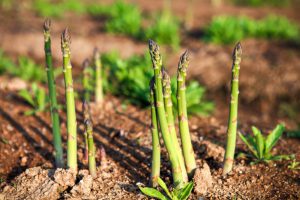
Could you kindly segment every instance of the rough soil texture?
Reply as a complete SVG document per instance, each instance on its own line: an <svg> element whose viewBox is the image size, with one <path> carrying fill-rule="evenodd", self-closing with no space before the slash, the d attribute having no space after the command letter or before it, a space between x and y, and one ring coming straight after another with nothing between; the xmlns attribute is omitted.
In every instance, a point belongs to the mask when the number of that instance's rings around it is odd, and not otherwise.
<svg viewBox="0 0 300 200"><path fill-rule="evenodd" d="M80 100L77 101L78 141L78 153L79 171L77 175L69 171L61 169L55 170L53 154L50 113L39 113L35 116L25 116L24 112L31 108L17 96L18 90L28 87L28 83L16 78L0 76L0 199L73 199L147 199L138 190L136 183L140 182L147 185L150 172L151 155L150 112L130 105L124 107L122 99L107 95L103 109L91 104L96 147L105 149L107 157L105 164L98 149L97 154L97 177L93 179L87 172L87 164L83 157L83 129ZM298 7L282 8L257 8L235 7L228 5L213 9L208 0L196 2L197 10L192 31L184 36L179 51L173 52L166 48L164 53L168 59L168 65L171 73L175 72L180 53L186 48L190 49L192 56L188 76L199 81L207 87L208 97L216 102L216 108L212 116L207 118L193 117L189 120L191 134L199 168L196 172L196 182L195 189L190 199L198 199L202 197L209 199L300 199L300 171L288 169L289 161L251 166L248 160L237 160L233 172L225 177L220 174L224 155L228 109L232 46L221 46L203 43L200 39L203 28L215 14L245 14L258 19L270 13L285 15L299 23L300 17ZM283 115L278 115L278 109L283 102L295 103L299 105L300 91L300 55L299 46L281 42L249 39L242 42L244 54L241 69L239 117L239 130L249 133L251 125L256 125L266 132L270 130L279 122L284 122L289 130L297 128L297 120L292 120ZM60 35L65 26L69 26L72 36L72 59L75 75L80 74L80 65L85 58L90 56L95 45L103 52L114 50L120 51L122 57L127 57L133 54L143 54L147 49L147 44L124 36L116 36L103 32L104 21L100 19L93 19L89 17L68 15L65 19L53 20L53 52L56 66L61 66ZM27 55L42 64L44 63L42 25L43 19L22 10L15 13L0 12L0 47L11 56ZM287 138L285 134L273 151L274 154L296 154L296 159L300 160L300 139ZM165 149L163 147L161 176L169 185L171 182L171 173ZM162 6L160 1L149 1L143 0L137 2L148 15ZM175 0L172 8L177 16L184 16L184 1ZM64 151L66 150L66 113L60 111ZM63 83L60 79L57 83L60 104L64 103ZM237 144L237 152L243 152L248 150L238 137ZM300 119L299 113L293 119Z"/></svg>
<svg viewBox="0 0 300 200"><path fill-rule="evenodd" d="M0 142L0 173L2 180L0 194L8 199L49 199L50 195L54 199L147 199L139 191L136 185L139 181L147 186L150 172L151 154L151 135L149 131L150 113L146 110L141 110L132 106L125 108L116 97L107 96L105 106L101 110L95 105L91 105L94 125L96 148L105 148L108 163L104 164L98 149L97 154L98 175L94 180L89 176L87 170L87 165L83 158L82 122L81 105L77 105L79 132L78 131L79 147L78 157L80 170L77 176L65 170L60 169L54 170L53 162L50 125L51 126L49 113L41 113L36 116L24 116L23 112L30 108L17 97L15 92L9 92L1 90L0 105L0 122L1 138L8 142ZM299 199L299 171L287 169L288 161L269 166L265 165L250 166L249 161L237 160L233 173L226 177L221 177L221 171L226 135L226 119L218 119L214 117L205 118L193 117L190 121L191 132L199 169L196 173L197 180L195 190L191 198L205 197L215 199L220 199L237 197L241 199L274 199ZM300 151L299 140L283 137L274 150L274 153L287 154L295 153L298 160ZM171 173L165 150L163 148L161 177L170 185L171 179ZM65 114L61 112L64 148L66 144ZM238 138L237 148L239 152L247 150ZM243 131L248 131L250 125L244 124L239 129ZM271 130L267 128L263 130Z"/></svg>

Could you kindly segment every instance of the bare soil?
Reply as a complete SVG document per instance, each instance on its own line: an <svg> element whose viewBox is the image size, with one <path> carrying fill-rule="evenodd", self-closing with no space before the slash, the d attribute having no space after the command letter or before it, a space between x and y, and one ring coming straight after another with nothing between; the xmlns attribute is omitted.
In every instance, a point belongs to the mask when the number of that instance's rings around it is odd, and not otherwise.
<svg viewBox="0 0 300 200"><path fill-rule="evenodd" d="M82 118L80 100L77 101L78 139L78 158L80 171L77 176L66 170L54 170L54 165L51 128L51 121L49 113L40 113L35 116L25 116L24 112L31 108L17 96L17 90L26 87L29 83L9 77L1 76L0 82L0 198L13 199L49 199L49 195L55 199L147 199L138 190L136 183L148 184L149 180L151 157L151 136L149 130L150 112L130 105L124 106L121 99L107 94L104 109L92 104L92 112L97 150L104 146L107 157L106 166L101 162L100 153L97 154L98 175L92 180L87 171L87 165L83 158ZM299 23L300 17L297 6L282 9L274 8L250 8L225 5L218 8L212 7L208 1L196 1L195 18L191 33L184 35L180 51L174 52L167 48L164 50L168 60L167 64L171 73L175 71L180 53L186 48L191 49L192 57L189 72L189 79L197 79L207 87L208 98L215 101L217 107L211 117L192 117L189 122L194 146L199 166L197 177L195 189L191 199L202 197L209 199L289 199L300 199L300 171L288 169L289 160L268 164L250 165L248 160L236 160L233 172L225 177L220 176L224 152L228 107L229 79L230 75L232 46L221 46L200 42L201 30L215 14L231 14L236 15L241 13L257 18L273 13L285 15ZM240 87L239 130L249 133L251 125L255 125L267 132L279 122L284 122L289 130L296 129L300 112L292 119L279 113L280 104L286 102L297 105L291 109L297 111L300 95L300 47L289 43L249 39L242 42L244 53L241 70ZM80 74L81 62L92 53L94 46L98 46L102 52L114 50L120 51L122 57L127 57L133 54L143 54L147 49L147 44L127 37L108 34L103 31L103 20L82 16L70 15L63 19L53 20L53 51L56 66L61 66L60 33L66 25L70 27L72 36L72 60L76 74ZM42 19L28 12L22 10L16 13L0 12L0 47L11 56L28 55L43 65L44 58L43 51ZM279 142L273 153L284 154L296 154L296 159L300 159L300 140L284 137ZM163 150L161 177L171 183L171 173L165 149ZM158 1L144 1L136 1L149 15L162 6ZM184 1L174 1L173 10L176 15L184 16ZM66 151L66 114L60 110L64 148ZM63 84L59 81L59 102L64 103ZM237 144L237 152L248 151L239 138ZM70 183L65 183L58 177L66 177ZM204 178L206 183L201 185Z"/></svg>

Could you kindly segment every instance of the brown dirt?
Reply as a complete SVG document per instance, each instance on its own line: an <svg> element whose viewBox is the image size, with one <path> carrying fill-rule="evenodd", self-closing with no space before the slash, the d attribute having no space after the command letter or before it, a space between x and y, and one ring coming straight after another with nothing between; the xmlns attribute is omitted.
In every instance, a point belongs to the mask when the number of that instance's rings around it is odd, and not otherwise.
<svg viewBox="0 0 300 200"><path fill-rule="evenodd" d="M66 170L55 171L53 165L51 125L49 113L40 113L36 116L24 116L23 112L30 108L17 95L17 90L25 87L27 83L17 80L12 81L10 77L0 77L0 199L6 195L10 199L44 199L49 199L50 191L53 199L145 199L136 186L137 181L147 185L150 172L151 154L151 137L149 131L150 116L148 111L131 106L123 107L121 99L108 95L103 110L92 104L92 112L97 149L104 148L107 156L107 167L102 168L99 152L97 154L98 174L91 184L91 178L86 172L87 166L83 158L83 147L81 105L77 101L77 109L79 149L78 156L80 173L74 179L75 183L67 185L54 176L64 173L68 175ZM210 168L212 179L212 186L207 188L205 197L209 199L273 199L300 199L300 170L288 170L286 161L270 165L261 165L250 166L247 161L237 159L233 173L225 177L221 177L221 171L226 135L226 125L228 109L228 89L231 60L231 46L219 46L200 42L201 29L216 14L243 14L259 18L271 13L283 14L299 22L300 16L297 7L280 9L276 8L249 8L226 5L215 9L206 1L196 1L197 10L192 31L182 41L181 48L177 53L165 49L171 73L174 73L180 53L187 47L192 51L191 67L189 71L189 78L197 79L208 88L208 97L216 101L216 109L212 116L207 118L195 117L190 119L191 133L199 166L206 162ZM279 122L285 122L289 130L297 127L297 120L291 120L284 116L278 115L279 104L283 102L298 103L300 88L298 82L300 78L300 54L299 47L291 44L250 39L243 41L244 56L241 71L241 97L239 113L239 130L248 132L252 124L256 125L267 131ZM145 43L136 41L128 37L111 35L103 32L103 21L85 16L74 16L70 15L62 20L53 20L53 48L55 63L59 66L61 61L59 35L66 24L70 27L72 35L72 55L75 71L79 73L80 65L85 57L90 56L94 46L99 46L102 52L118 50L123 57L143 53L147 48ZM42 63L44 59L41 29L42 19L27 12L21 11L17 13L0 13L0 47L11 56L27 55ZM298 160L300 159L300 151L299 140L283 137L275 148L273 153L286 154L295 153ZM163 148L162 169L162 178L171 183L171 173L165 150ZM143 0L136 2L149 14L161 6L160 2ZM173 9L178 16L184 16L183 1L174 1ZM62 129L64 148L66 150L66 120L65 113L61 112ZM62 84L58 81L59 91L59 101L63 102ZM238 138L237 151L247 150ZM195 191L190 199L196 199L200 197Z"/></svg>
<svg viewBox="0 0 300 200"><path fill-rule="evenodd" d="M143 197L138 191L135 183L140 182L147 184L150 172L151 150L151 138L148 127L150 120L149 112L130 106L124 109L119 100L107 95L106 104L102 110L91 104L94 124L96 146L98 150L102 145L106 151L109 171L101 169L99 153L97 153L98 173L97 179L93 181L91 188L84 188L80 181L91 181L88 176L76 178L76 184L65 189L61 186L64 181L55 180L48 174L53 174L53 162L49 114L42 113L37 116L24 116L23 112L30 108L16 97L14 93L1 90L0 107L1 136L8 144L0 143L0 175L5 181L1 183L2 195L13 195L17 199L23 199L27 194L30 200L41 192L47 196L55 187L59 192L50 196L66 199L74 199L86 196L92 199L124 199L124 195L128 199L142 199ZM259 196L270 199L280 199L288 197L295 200L299 195L299 171L287 170L288 161L279 163L275 166L269 166L261 165L252 167L243 161L237 161L233 174L225 178L220 176L225 143L226 120L220 120L213 117L206 118L192 117L190 123L192 136L199 166L205 160L209 165L212 175L213 186L207 189L206 197L211 197L215 199L221 199L225 196L236 196L242 199L254 199ZM299 140L283 138L275 149L276 153L287 154L296 153L296 158L300 158ZM87 169L83 156L82 123L82 117L80 111L81 107L78 103L77 116L79 128L79 169ZM171 174L165 151L163 149L162 177L170 183ZM41 166L44 170L37 168L41 175L29 176L25 170L35 166ZM66 144L65 113L61 113L64 144ZM246 150L239 139L238 141L238 151ZM244 124L239 128L243 131L248 130L248 125ZM194 192L192 199L197 197ZM34 199L43 199L42 196ZM251 179L255 180L249 184ZM30 186L25 184L30 182Z"/></svg>

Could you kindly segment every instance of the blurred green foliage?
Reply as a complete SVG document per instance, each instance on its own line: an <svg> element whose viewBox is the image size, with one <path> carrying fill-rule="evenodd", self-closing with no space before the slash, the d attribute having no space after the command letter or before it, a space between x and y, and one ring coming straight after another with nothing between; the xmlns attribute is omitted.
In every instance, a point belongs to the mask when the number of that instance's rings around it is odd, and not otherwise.
<svg viewBox="0 0 300 200"><path fill-rule="evenodd" d="M19 77L24 80L29 81L46 82L46 76L44 68L42 66L38 65L32 60L24 56L19 58L17 64L16 64L10 59L8 57L4 55L3 51L0 50L0 74L4 73L4 72L12 76L16 76Z"/></svg>
<svg viewBox="0 0 300 200"><path fill-rule="evenodd" d="M243 39L248 38L257 38L274 39L292 41L299 41L299 27L294 23L290 21L286 18L281 16L270 15L260 20L256 20L245 17L221 16L215 17L209 25L205 30L204 39L207 41L220 44L226 44L235 43Z"/></svg>
<svg viewBox="0 0 300 200"><path fill-rule="evenodd" d="M166 13L163 13L156 16L155 19L152 24L147 27L144 31L145 38L146 40L151 39L161 44L167 44L171 46L175 49L179 47L180 39L180 34L179 30L180 26L179 22L175 17L170 14Z"/></svg>
<svg viewBox="0 0 300 200"><path fill-rule="evenodd" d="M111 5L108 10L109 10L109 19L106 21L105 26L106 30L109 32L115 33L119 33L135 37L138 37L141 27L141 23L142 17L140 9L135 5L126 3L123 1L117 1L117 2Z"/></svg>
<svg viewBox="0 0 300 200"><path fill-rule="evenodd" d="M51 0L33 0L30 5L31 9L40 16L45 17L59 18L64 16L65 13L71 12L81 14L88 14L94 17L104 17L105 23L105 30L111 33L126 35L139 40L146 41L150 38L162 44L168 45L174 48L178 48L180 41L180 33L179 31L180 25L178 21L169 11L163 10L161 14L157 14L151 19L150 24L146 27L142 27L142 22L147 21L146 16L143 15L140 8L136 4L128 3L123 0L119 0L115 1L111 4L102 4L90 2L83 2L79 0L63 0L59 1ZM9 7L15 0L10 2L6 0L2 0L3 7Z"/></svg>
<svg viewBox="0 0 300 200"><path fill-rule="evenodd" d="M84 13L86 10L85 4L84 4L79 0L63 0L56 2L58 1L48 0L34 0L33 3L32 7L40 16L47 17L61 17L67 12Z"/></svg>
<svg viewBox="0 0 300 200"><path fill-rule="evenodd" d="M275 6L277 7L286 6L290 4L290 0L232 0L232 2L236 5L251 6L255 7L262 6Z"/></svg>
<svg viewBox="0 0 300 200"><path fill-rule="evenodd" d="M145 41L151 38L161 44L169 45L174 48L178 48L180 40L179 29L180 25L177 19L168 12L165 11L161 14L156 14L151 23L146 27L142 27L142 21L145 19L137 5L127 3L121 0L119 0L114 3L110 5L90 5L86 11L93 16L104 16L108 18L105 24L105 27L108 32L127 35L131 37Z"/></svg>
<svg viewBox="0 0 300 200"><path fill-rule="evenodd" d="M153 75L152 63L148 54L141 56L133 56L126 59L121 59L117 53L110 53L102 55L102 61L104 68L107 73L106 81L105 86L105 90L115 95L120 96L126 97L129 102L139 106L144 107L149 105L149 82ZM205 88L195 81L191 81L187 86L186 92L187 100L187 108L189 114L204 115L209 115L213 111L214 107L214 103L209 101L204 101L205 92ZM174 108L175 114L177 106L176 93L176 79L174 76L172 79L172 91L173 89L172 97Z"/></svg>
<svg viewBox="0 0 300 200"><path fill-rule="evenodd" d="M28 89L23 89L19 91L18 95L30 105L34 109L31 109L25 112L25 115L30 115L35 114L38 112L44 112L46 109L47 104L49 101L49 99L47 97L45 89L44 89L40 87L35 83L32 83L31 87L28 91Z"/></svg>

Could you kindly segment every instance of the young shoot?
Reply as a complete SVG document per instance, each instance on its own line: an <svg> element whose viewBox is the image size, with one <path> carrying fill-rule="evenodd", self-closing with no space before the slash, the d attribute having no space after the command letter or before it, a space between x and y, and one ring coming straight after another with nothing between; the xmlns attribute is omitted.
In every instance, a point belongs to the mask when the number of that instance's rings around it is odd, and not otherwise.
<svg viewBox="0 0 300 200"><path fill-rule="evenodd" d="M39 86L35 83L33 83L30 90L24 89L20 90L18 94L21 98L27 102L33 108L23 113L26 115L31 115L35 114L39 112L44 112L46 108L47 103L47 99L46 92L43 88L37 87Z"/></svg>
<svg viewBox="0 0 300 200"><path fill-rule="evenodd" d="M287 159L287 160L291 158L291 156L289 155L272 155L271 150L272 152L272 148L276 145L283 133L285 129L284 125L280 124L279 123L272 131L268 136L263 136L263 135L259 129L254 126L252 126L252 128L253 136L247 135L249 136L244 136L243 134L239 133L239 135L242 141L246 144L250 151L250 154L246 154L246 156L254 159L253 165L254 164L260 162L268 162L278 160Z"/></svg>
<svg viewBox="0 0 300 200"><path fill-rule="evenodd" d="M192 191L193 187L193 183L192 181L187 183L185 186L180 189L173 189L171 192L168 188L165 182L159 177L158 176L158 181L157 181L160 187L163 189L163 193L158 190L158 189L148 187L144 187L138 186L142 193L150 197L155 198L161 200L187 200L190 195Z"/></svg>

